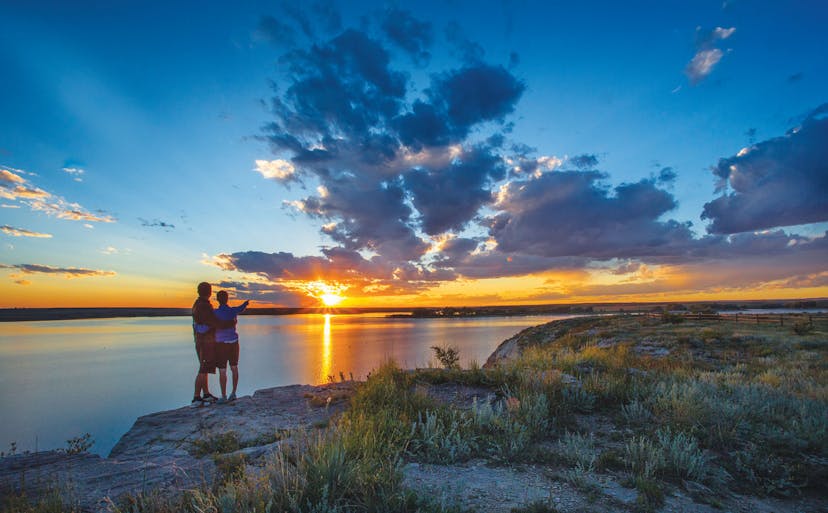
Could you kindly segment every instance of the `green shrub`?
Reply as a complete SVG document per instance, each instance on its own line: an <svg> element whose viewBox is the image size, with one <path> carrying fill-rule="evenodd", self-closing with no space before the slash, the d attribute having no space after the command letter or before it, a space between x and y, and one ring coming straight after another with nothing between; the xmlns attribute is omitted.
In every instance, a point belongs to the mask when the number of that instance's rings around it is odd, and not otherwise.
<svg viewBox="0 0 828 513"><path fill-rule="evenodd" d="M246 459L245 454L238 454L217 455L214 459L217 473L216 480L219 483L225 483L229 481L238 480L244 476L246 468Z"/></svg>
<svg viewBox="0 0 828 513"><path fill-rule="evenodd" d="M676 314L668 312L663 312L661 316L661 322L667 324L679 324L685 322L685 317L680 314Z"/></svg>
<svg viewBox="0 0 828 513"><path fill-rule="evenodd" d="M94 441L92 438L90 433L86 433L80 436L68 439L66 442L68 446L63 450L67 454L78 454L86 452L94 445Z"/></svg>
<svg viewBox="0 0 828 513"><path fill-rule="evenodd" d="M802 336L806 335L810 333L815 329L812 323L805 321L800 321L793 324L792 327L793 332L797 335Z"/></svg>
<svg viewBox="0 0 828 513"><path fill-rule="evenodd" d="M456 347L445 345L443 346L431 346L431 348L438 360L445 369L459 369L459 352Z"/></svg>
<svg viewBox="0 0 828 513"><path fill-rule="evenodd" d="M196 439L191 442L189 451L193 456L200 457L208 455L216 455L230 453L239 450L241 446L240 440L238 434L234 431L226 431L228 432L216 433L204 439Z"/></svg>

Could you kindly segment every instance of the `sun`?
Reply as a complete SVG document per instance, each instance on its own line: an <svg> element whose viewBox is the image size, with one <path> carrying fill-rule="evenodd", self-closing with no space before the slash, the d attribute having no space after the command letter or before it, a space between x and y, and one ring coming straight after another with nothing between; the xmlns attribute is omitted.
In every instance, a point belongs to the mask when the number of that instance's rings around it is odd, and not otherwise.
<svg viewBox="0 0 828 513"><path fill-rule="evenodd" d="M307 282L302 287L308 295L317 299L326 307L332 307L337 305L347 298L341 293L349 287L339 283L329 283L318 279L317 281Z"/></svg>
<svg viewBox="0 0 828 513"><path fill-rule="evenodd" d="M344 300L345 298L339 295L332 293L326 293L319 296L319 298L325 306L335 306Z"/></svg>

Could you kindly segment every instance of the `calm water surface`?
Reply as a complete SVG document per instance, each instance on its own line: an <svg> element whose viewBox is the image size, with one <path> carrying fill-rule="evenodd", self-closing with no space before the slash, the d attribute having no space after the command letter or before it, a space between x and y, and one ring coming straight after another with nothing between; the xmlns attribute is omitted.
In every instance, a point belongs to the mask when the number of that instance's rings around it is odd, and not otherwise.
<svg viewBox="0 0 828 513"><path fill-rule="evenodd" d="M0 410L4 419L0 424L0 450L8 450L10 442L16 442L19 451L65 447L67 439L89 432L96 442L92 450L105 456L138 416L190 404L197 367L190 322L186 317L134 318L0 323ZM459 349L463 366L474 360L482 364L500 342L527 327L570 316L546 316L446 319L392 319L376 315L349 315L241 316L238 326L241 347L239 395L247 395L262 388L292 384L323 383L342 372L360 379L384 361L392 358L405 368L427 366L432 359L431 346L450 343ZM210 389L216 396L220 390L217 376L210 376Z"/></svg>

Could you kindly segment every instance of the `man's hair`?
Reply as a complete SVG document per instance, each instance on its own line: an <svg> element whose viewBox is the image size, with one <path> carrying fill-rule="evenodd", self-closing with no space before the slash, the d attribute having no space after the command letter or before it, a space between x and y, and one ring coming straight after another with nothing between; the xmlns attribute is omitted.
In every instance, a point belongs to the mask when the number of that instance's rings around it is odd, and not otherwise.
<svg viewBox="0 0 828 513"><path fill-rule="evenodd" d="M211 291L211 285L206 282L202 282L198 284L197 289L198 293L200 297L206 297L210 295Z"/></svg>
<svg viewBox="0 0 828 513"><path fill-rule="evenodd" d="M217 293L216 297L219 303L222 304L226 304L228 300L229 297L227 292L223 290Z"/></svg>

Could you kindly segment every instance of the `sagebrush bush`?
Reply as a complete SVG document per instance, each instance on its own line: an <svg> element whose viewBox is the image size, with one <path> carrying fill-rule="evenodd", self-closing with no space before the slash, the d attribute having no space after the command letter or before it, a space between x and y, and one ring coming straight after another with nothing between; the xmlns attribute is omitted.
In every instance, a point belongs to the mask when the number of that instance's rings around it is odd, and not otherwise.
<svg viewBox="0 0 828 513"><path fill-rule="evenodd" d="M711 457L699 448L697 440L693 437L681 432L672 432L669 428L657 431L657 439L662 451L665 472L674 477L681 479L687 479L702 482L708 482L713 473L711 467Z"/></svg>
<svg viewBox="0 0 828 513"><path fill-rule="evenodd" d="M626 423L635 426L644 426L652 420L653 414L643 401L636 399L631 402L622 406L621 409L621 415Z"/></svg>
<svg viewBox="0 0 828 513"><path fill-rule="evenodd" d="M663 450L656 442L645 436L635 436L625 444L624 451L624 462L628 469L636 476L651 479L660 473L664 467L665 461Z"/></svg>
<svg viewBox="0 0 828 513"><path fill-rule="evenodd" d="M567 431L558 441L555 447L556 452L563 460L577 468L590 472L594 471L598 457L598 451L595 444L595 439L593 435L588 436Z"/></svg>

